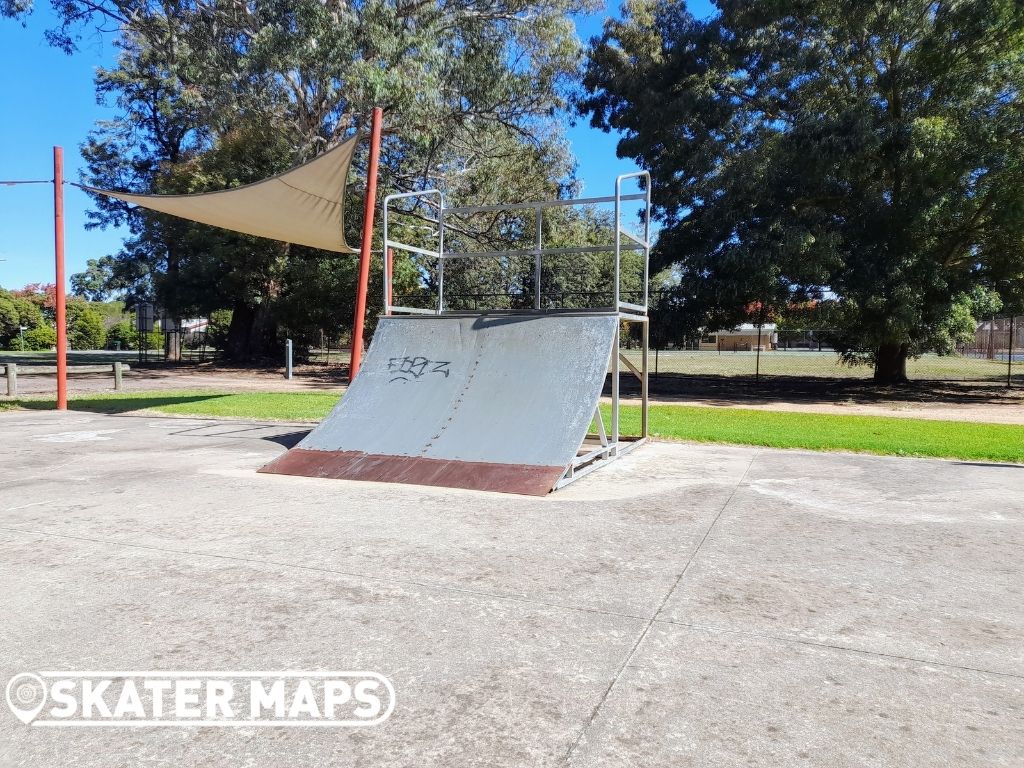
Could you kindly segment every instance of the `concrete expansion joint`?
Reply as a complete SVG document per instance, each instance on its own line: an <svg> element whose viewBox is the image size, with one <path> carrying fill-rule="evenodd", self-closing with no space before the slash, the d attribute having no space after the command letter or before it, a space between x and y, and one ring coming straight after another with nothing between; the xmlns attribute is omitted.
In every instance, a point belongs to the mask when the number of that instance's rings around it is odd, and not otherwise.
<svg viewBox="0 0 1024 768"><path fill-rule="evenodd" d="M607 687L587 718L577 737L567 751L561 764L568 765L625 671L630 667L632 660L671 597L683 580L690 567L705 544L719 520L732 501L737 491L743 484L754 462L762 451L756 449L733 489L708 526L697 545L691 553L684 566L664 596L653 615L648 618L643 628Z"/></svg>
<svg viewBox="0 0 1024 768"><path fill-rule="evenodd" d="M698 624L668 619L655 619L653 623L662 625L679 627L712 634L731 635L789 645L799 645L865 657L905 662L928 667L937 667L981 674L1024 680L1024 673L1016 673L962 665L954 663L852 647L817 641L804 638Z"/></svg>

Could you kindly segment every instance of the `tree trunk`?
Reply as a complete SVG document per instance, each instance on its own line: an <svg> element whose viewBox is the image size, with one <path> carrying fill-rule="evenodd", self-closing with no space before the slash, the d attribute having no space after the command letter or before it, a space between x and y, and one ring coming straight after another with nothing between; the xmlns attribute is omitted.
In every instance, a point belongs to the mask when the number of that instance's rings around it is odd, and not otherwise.
<svg viewBox="0 0 1024 768"><path fill-rule="evenodd" d="M163 289L164 320L169 321L170 329L164 327L165 334L164 342L165 361L177 363L181 361L180 333L181 321L178 310L180 298L180 262L178 249L173 242L168 244L167 251L167 271Z"/></svg>
<svg viewBox="0 0 1024 768"><path fill-rule="evenodd" d="M908 344L887 343L879 346L876 355L874 382L881 384L896 384L908 381L906 370L906 366L908 354Z"/></svg>
<svg viewBox="0 0 1024 768"><path fill-rule="evenodd" d="M247 362L250 358L250 350L256 313L254 306L241 302L237 302L233 308L231 319L227 333L225 356L233 362Z"/></svg>
<svg viewBox="0 0 1024 768"><path fill-rule="evenodd" d="M268 356L270 352L270 342L275 332L266 304L255 306L238 301L234 307L227 335L225 355L231 361L241 363L254 361Z"/></svg>
<svg viewBox="0 0 1024 768"><path fill-rule="evenodd" d="M171 322L171 331L165 335L165 357L168 362L181 362L182 357L181 342L182 338L181 333L181 327L182 323L180 318L174 318Z"/></svg>

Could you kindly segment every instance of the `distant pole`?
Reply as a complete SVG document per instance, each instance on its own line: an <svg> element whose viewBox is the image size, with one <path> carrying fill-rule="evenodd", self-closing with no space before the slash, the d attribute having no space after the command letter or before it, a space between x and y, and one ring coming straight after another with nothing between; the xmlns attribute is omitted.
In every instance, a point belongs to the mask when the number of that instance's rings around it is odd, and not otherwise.
<svg viewBox="0 0 1024 768"><path fill-rule="evenodd" d="M64 233L63 180L63 149L56 145L53 149L54 167L54 223L55 245L56 286L55 295L55 315L57 342L57 410L67 410L67 342L65 280Z"/></svg>
<svg viewBox="0 0 1024 768"><path fill-rule="evenodd" d="M759 381L759 365L761 346L761 329L762 327L759 323L758 330L758 336L756 346L755 376L755 381Z"/></svg>
<svg viewBox="0 0 1024 768"><path fill-rule="evenodd" d="M761 312L757 328L756 354L755 371L755 381L759 383L759 366L762 341L763 328L765 316L765 305L762 301Z"/></svg>
<svg viewBox="0 0 1024 768"><path fill-rule="evenodd" d="M1013 358L1014 336L1014 317L1011 313L1009 320L1009 330L1007 356L1007 386L1008 388L1012 386L1012 368Z"/></svg>
<svg viewBox="0 0 1024 768"><path fill-rule="evenodd" d="M353 324L349 381L355 380L361 361L366 304L370 266L370 254L372 241L378 170L381 138L382 108L374 107L372 114L369 160L368 164L366 196L364 204L364 221L359 263L355 313Z"/></svg>
<svg viewBox="0 0 1024 768"><path fill-rule="evenodd" d="M293 376L293 343L291 338L286 339L286 356L285 377L287 380L291 380Z"/></svg>

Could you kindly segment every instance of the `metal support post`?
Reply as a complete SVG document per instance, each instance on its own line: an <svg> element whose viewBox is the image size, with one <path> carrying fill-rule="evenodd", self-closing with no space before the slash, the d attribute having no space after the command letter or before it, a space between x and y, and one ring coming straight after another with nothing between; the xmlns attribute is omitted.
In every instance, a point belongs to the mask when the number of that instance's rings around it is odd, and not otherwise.
<svg viewBox="0 0 1024 768"><path fill-rule="evenodd" d="M352 334L349 374L350 382L357 375L362 356L363 334L366 310L366 296L368 287L375 206L383 113L381 108L374 108L372 112L371 125L370 148L367 175L366 197L364 203L364 219L358 271L356 303Z"/></svg>
<svg viewBox="0 0 1024 768"><path fill-rule="evenodd" d="M542 226L543 216L541 207L538 206L534 208L535 214L535 267L534 271L535 287L534 309L541 310L542 255L543 244Z"/></svg>
<svg viewBox="0 0 1024 768"><path fill-rule="evenodd" d="M642 366L641 389L642 410L641 411L641 438L647 438L649 433L648 424L649 397L648 384L649 375L648 370L649 336L649 321L642 323Z"/></svg>
<svg viewBox="0 0 1024 768"><path fill-rule="evenodd" d="M619 358L621 321L617 320L613 339L612 360L612 379L611 383L612 395L611 424L611 452L613 456L618 454L619 432L620 427L619 423L620 371L620 365Z"/></svg>
<svg viewBox="0 0 1024 768"><path fill-rule="evenodd" d="M63 149L56 145L53 149L54 169L54 218L55 250L55 320L57 340L56 347L57 387L57 410L67 410L67 333L65 287L64 221L63 180Z"/></svg>

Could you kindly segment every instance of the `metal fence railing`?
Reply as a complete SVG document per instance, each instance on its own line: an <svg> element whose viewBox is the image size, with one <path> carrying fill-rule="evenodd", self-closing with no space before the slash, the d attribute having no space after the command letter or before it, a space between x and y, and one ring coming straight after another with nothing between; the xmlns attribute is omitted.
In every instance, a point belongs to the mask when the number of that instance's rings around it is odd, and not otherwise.
<svg viewBox="0 0 1024 768"><path fill-rule="evenodd" d="M653 377L664 376L780 378L867 380L874 374L870 365L845 365L833 346L834 331L826 328L753 330L747 338L732 336L722 337L713 342L714 335L665 343L656 332L659 317L655 309L652 318L652 342L650 352L650 372ZM907 370L910 380L1002 383L1024 387L1024 317L997 316L978 322L974 339L958 345L953 353L943 355L928 353L908 360ZM319 342L308 349L305 361L314 365L343 366L349 362L347 339L333 339L327 334L321 334ZM181 362L210 362L220 359L222 353L214 347L206 330L182 333ZM553 306L567 307L605 297L594 292L580 293L551 291L550 296ZM452 295L451 302L458 308L471 310L494 303L495 294ZM636 340L624 334L622 340L623 352L632 363L639 365L641 352ZM164 359L164 349L154 348L144 355L150 362Z"/></svg>
<svg viewBox="0 0 1024 768"><path fill-rule="evenodd" d="M846 365L832 346L830 339L835 334L828 329L775 330L770 334L753 336L765 340L761 345L731 338L716 345L707 343L708 337L667 345L658 345L652 351L652 375L673 374L686 376L831 378L852 379L870 379L874 372L869 365ZM957 346L954 353L943 355L928 353L907 361L907 373L911 380L999 382L1024 385L1024 317L995 317L979 323L974 340Z"/></svg>
<svg viewBox="0 0 1024 768"><path fill-rule="evenodd" d="M680 348L660 349L651 350L651 376L671 374L690 376L740 377L768 377L870 379L874 373L868 365L845 365L836 352L827 349L801 350L771 349L747 351L709 351ZM908 377L913 380L1010 382L1024 385L1024 355L1016 354L1010 359L988 359L957 354L953 355L926 354L908 361L907 368ZM625 353L634 362L639 359L639 352L625 349Z"/></svg>

